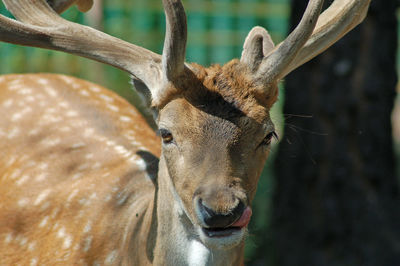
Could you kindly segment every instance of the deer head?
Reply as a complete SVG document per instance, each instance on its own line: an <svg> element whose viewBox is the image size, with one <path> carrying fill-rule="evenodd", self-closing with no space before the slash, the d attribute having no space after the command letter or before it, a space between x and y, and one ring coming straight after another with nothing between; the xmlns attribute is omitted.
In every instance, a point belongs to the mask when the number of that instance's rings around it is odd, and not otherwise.
<svg viewBox="0 0 400 266"><path fill-rule="evenodd" d="M185 13L180 0L163 0L166 17L166 32L163 53L159 55L145 49L115 38L91 28L66 21L56 14L75 1L59 2L51 0L52 9L46 1L16 0L3 0L7 7L18 21L0 15L0 40L12 43L58 50L90 58L125 70L131 75L136 88L147 96L151 108L155 111L158 128L162 141L162 151L157 182L159 233L166 233L171 227L167 221L176 219L169 214L170 208L177 210L179 223L204 245L209 248L226 250L241 246L251 214L251 204L262 169L269 152L271 140L276 134L269 112L278 97L277 83L294 69L322 52L362 21L371 0L336 0L320 16L323 0L310 0L303 17L296 29L282 42L275 46L266 30L261 27L254 27L246 38L240 60L235 59L222 66L216 65L206 68L196 64L185 63L185 54L187 30ZM90 8L91 1L79 1L83 10Z"/></svg>

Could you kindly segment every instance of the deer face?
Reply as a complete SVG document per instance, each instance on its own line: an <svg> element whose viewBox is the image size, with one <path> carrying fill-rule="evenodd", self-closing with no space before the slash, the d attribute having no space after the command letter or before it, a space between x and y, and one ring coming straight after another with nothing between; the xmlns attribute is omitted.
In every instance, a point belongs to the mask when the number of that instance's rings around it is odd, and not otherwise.
<svg viewBox="0 0 400 266"><path fill-rule="evenodd" d="M211 246L227 248L237 245L243 240L251 214L250 204L254 196L258 180L269 151L271 139L274 134L274 126L269 115L269 108L276 99L277 90L275 86L261 94L256 86L246 76L246 68L237 61L233 61L222 67L216 66L209 69L203 69L199 66L193 66L194 76L190 77L191 82L182 82L181 87L169 89L176 94L168 97L169 101L159 110L158 125L163 142L162 155L182 208L194 226L203 243Z"/></svg>

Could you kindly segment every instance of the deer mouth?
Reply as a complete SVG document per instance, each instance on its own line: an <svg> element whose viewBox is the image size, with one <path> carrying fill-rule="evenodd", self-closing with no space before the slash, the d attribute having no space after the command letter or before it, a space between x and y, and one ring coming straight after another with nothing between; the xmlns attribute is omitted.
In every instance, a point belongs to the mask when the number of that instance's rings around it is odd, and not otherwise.
<svg viewBox="0 0 400 266"><path fill-rule="evenodd" d="M206 236L211 238L218 237L227 237L232 235L242 230L242 228L238 227L217 228L205 228L203 227L202 229Z"/></svg>
<svg viewBox="0 0 400 266"><path fill-rule="evenodd" d="M217 238L228 237L236 233L240 232L248 226L252 213L251 208L247 207L243 212L242 216L228 227L202 227L202 231L206 234L205 235L211 238Z"/></svg>

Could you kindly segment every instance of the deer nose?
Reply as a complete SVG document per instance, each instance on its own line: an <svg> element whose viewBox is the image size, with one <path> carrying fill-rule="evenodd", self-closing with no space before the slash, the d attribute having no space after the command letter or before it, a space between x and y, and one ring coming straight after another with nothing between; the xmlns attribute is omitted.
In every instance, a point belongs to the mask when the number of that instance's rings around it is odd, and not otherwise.
<svg viewBox="0 0 400 266"><path fill-rule="evenodd" d="M240 219L246 207L242 201L239 201L239 204L231 210L225 213L219 213L204 205L202 200L200 198L198 202L199 211L204 222L208 227L213 228L223 228L228 227Z"/></svg>

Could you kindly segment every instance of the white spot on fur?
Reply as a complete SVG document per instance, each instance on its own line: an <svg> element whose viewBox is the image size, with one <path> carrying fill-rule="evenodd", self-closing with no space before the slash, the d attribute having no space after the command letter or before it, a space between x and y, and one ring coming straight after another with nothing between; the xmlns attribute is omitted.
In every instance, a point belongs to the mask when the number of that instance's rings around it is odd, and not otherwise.
<svg viewBox="0 0 400 266"><path fill-rule="evenodd" d="M87 169L89 166L89 164L87 163L86 163L79 165L79 167L77 169L78 171L82 171Z"/></svg>
<svg viewBox="0 0 400 266"><path fill-rule="evenodd" d="M26 164L27 167L31 167L36 166L37 162L33 160L29 160Z"/></svg>
<svg viewBox="0 0 400 266"><path fill-rule="evenodd" d="M77 142L79 143L74 143L76 144L71 145L71 149L77 149L82 148L86 146L85 143L81 142Z"/></svg>
<svg viewBox="0 0 400 266"><path fill-rule="evenodd" d="M5 101L2 103L2 106L6 108L10 107L13 103L13 99L9 99Z"/></svg>
<svg viewBox="0 0 400 266"><path fill-rule="evenodd" d="M10 166L16 161L17 157L15 156L10 156L10 157L7 162L6 166L9 167Z"/></svg>
<svg viewBox="0 0 400 266"><path fill-rule="evenodd" d="M4 241L7 245L8 244L13 240L13 236L12 233L8 233L5 237Z"/></svg>
<svg viewBox="0 0 400 266"><path fill-rule="evenodd" d="M63 108L69 108L69 106L68 102L64 101L63 101L59 103L59 106Z"/></svg>
<svg viewBox="0 0 400 266"><path fill-rule="evenodd" d="M50 108L46 108L46 113L51 114L52 114L56 113L56 109L51 107Z"/></svg>
<svg viewBox="0 0 400 266"><path fill-rule="evenodd" d="M44 172L40 173L36 176L35 181L40 182L45 180L47 176L47 173L42 173Z"/></svg>
<svg viewBox="0 0 400 266"><path fill-rule="evenodd" d="M91 137L94 133L94 129L92 128L85 128L84 133L83 133L85 137Z"/></svg>
<svg viewBox="0 0 400 266"><path fill-rule="evenodd" d="M35 206L39 205L49 194L52 191L49 189L47 189L43 191L39 194L34 203Z"/></svg>
<svg viewBox="0 0 400 266"><path fill-rule="evenodd" d="M36 78L36 82L40 84L41 85L48 85L49 83L50 82L46 79L42 78L38 78L37 80Z"/></svg>
<svg viewBox="0 0 400 266"><path fill-rule="evenodd" d="M44 162L42 162L39 166L40 169L42 170L46 170L48 168L48 164Z"/></svg>
<svg viewBox="0 0 400 266"><path fill-rule="evenodd" d="M21 112L15 113L11 116L11 121L14 122L18 121L19 120L25 116L27 114L32 111L32 108L28 107L25 107L25 108L20 111Z"/></svg>
<svg viewBox="0 0 400 266"><path fill-rule="evenodd" d="M39 129L37 128L33 128L35 129L31 129L28 133L29 136L33 136L38 134L39 133Z"/></svg>
<svg viewBox="0 0 400 266"><path fill-rule="evenodd" d="M88 88L90 89L90 90L94 92L100 92L100 88L93 86L92 86Z"/></svg>
<svg viewBox="0 0 400 266"><path fill-rule="evenodd" d="M74 79L71 78L67 76L59 75L58 77L66 83L68 84L72 84L74 83Z"/></svg>
<svg viewBox="0 0 400 266"><path fill-rule="evenodd" d="M84 90L80 90L79 93L84 96L89 96L90 95L88 91Z"/></svg>
<svg viewBox="0 0 400 266"><path fill-rule="evenodd" d="M57 95L57 91L55 90L51 87L44 87L45 90L48 94L49 95L52 97L56 97Z"/></svg>
<svg viewBox="0 0 400 266"><path fill-rule="evenodd" d="M104 199L105 202L109 202L112 198L112 195L111 194L107 194L105 198Z"/></svg>
<svg viewBox="0 0 400 266"><path fill-rule="evenodd" d="M25 98L27 102L33 102L37 99L33 96L30 95Z"/></svg>
<svg viewBox="0 0 400 266"><path fill-rule="evenodd" d="M106 107L112 111L117 112L119 111L119 108L117 106L109 104L105 105L108 106Z"/></svg>
<svg viewBox="0 0 400 266"><path fill-rule="evenodd" d="M20 129L16 127L12 128L8 134L7 138L10 139L12 139L19 135L20 131Z"/></svg>
<svg viewBox="0 0 400 266"><path fill-rule="evenodd" d="M111 264L115 262L116 258L117 258L118 252L117 250L114 250L110 252L107 256L105 260L105 264L108 265L106 264Z"/></svg>
<svg viewBox="0 0 400 266"><path fill-rule="evenodd" d="M84 239L83 250L83 252L88 252L91 246L92 241L93 237L92 236L88 236L88 237Z"/></svg>
<svg viewBox="0 0 400 266"><path fill-rule="evenodd" d="M64 239L62 247L64 248L62 249L67 249L71 247L72 241L72 237L70 235L66 234L65 227L61 227L58 231L57 233L57 237L59 238L63 238Z"/></svg>
<svg viewBox="0 0 400 266"><path fill-rule="evenodd" d="M72 129L68 126L63 126L65 127L61 127L59 130L62 132L70 132L71 130Z"/></svg>
<svg viewBox="0 0 400 266"><path fill-rule="evenodd" d="M91 169L93 170L98 169L101 167L101 163L100 162L96 162L96 163L92 165Z"/></svg>
<svg viewBox="0 0 400 266"><path fill-rule="evenodd" d="M57 237L60 238L64 238L66 234L65 232L65 228L63 227L59 229L57 233Z"/></svg>
<svg viewBox="0 0 400 266"><path fill-rule="evenodd" d="M63 248L66 249L70 248L72 243L72 237L70 235L66 235L68 236L65 236L63 243Z"/></svg>
<svg viewBox="0 0 400 266"><path fill-rule="evenodd" d="M36 242L34 241L28 244L28 250L30 251L34 251L34 250L36 246Z"/></svg>
<svg viewBox="0 0 400 266"><path fill-rule="evenodd" d="M120 116L120 121L124 122L128 122L132 121L130 117L126 116Z"/></svg>
<svg viewBox="0 0 400 266"><path fill-rule="evenodd" d="M58 145L61 141L61 139L59 138L48 138L41 141L41 144L47 147L52 147Z"/></svg>
<svg viewBox="0 0 400 266"><path fill-rule="evenodd" d="M50 206L50 202L46 201L48 202L46 202L41 206L40 210L43 211L49 208Z"/></svg>
<svg viewBox="0 0 400 266"><path fill-rule="evenodd" d="M78 116L78 112L73 110L71 110L65 113L67 114L64 114L68 117L74 117Z"/></svg>
<svg viewBox="0 0 400 266"><path fill-rule="evenodd" d="M210 255L210 250L207 248L200 242L196 240L191 240L189 246L187 262L189 266L202 266L207 265L208 260Z"/></svg>
<svg viewBox="0 0 400 266"><path fill-rule="evenodd" d="M11 82L8 86L8 90L13 91L17 90L17 89L21 88L21 85L19 84L11 84Z"/></svg>
<svg viewBox="0 0 400 266"><path fill-rule="evenodd" d="M112 102L115 100L113 98L104 94L101 94L98 96L107 102Z"/></svg>
<svg viewBox="0 0 400 266"><path fill-rule="evenodd" d="M57 215L60 210L58 207L54 209L51 215L52 216L50 217L54 219ZM55 227L57 225L56 223Z"/></svg>
<svg viewBox="0 0 400 266"><path fill-rule="evenodd" d="M87 204L88 203L88 199L84 197L80 199L79 200L78 202L83 206Z"/></svg>
<svg viewBox="0 0 400 266"><path fill-rule="evenodd" d="M78 194L79 190L78 189L74 189L70 194L67 199L67 202L71 202L72 199Z"/></svg>
<svg viewBox="0 0 400 266"><path fill-rule="evenodd" d="M24 89L20 89L18 92L18 94L25 95L33 93L31 92L33 91L29 88L22 88Z"/></svg>
<svg viewBox="0 0 400 266"><path fill-rule="evenodd" d="M81 172L79 172L75 174L71 177L73 179L71 180L76 180L80 178L81 176L82 178L83 173Z"/></svg>
<svg viewBox="0 0 400 266"><path fill-rule="evenodd" d="M29 176L27 175L23 175L20 179L16 181L16 184L19 186L23 185L27 180L28 182Z"/></svg>
<svg viewBox="0 0 400 266"><path fill-rule="evenodd" d="M116 151L120 154L124 154L129 152L128 151L125 147L121 145L118 145L114 147L115 151Z"/></svg>
<svg viewBox="0 0 400 266"><path fill-rule="evenodd" d="M88 221L85 226L83 230L83 233L87 233L90 232L91 228L92 230L92 225L91 221Z"/></svg>
<svg viewBox="0 0 400 266"><path fill-rule="evenodd" d="M32 258L30 262L30 266L36 266L38 263L38 259L36 258Z"/></svg>
<svg viewBox="0 0 400 266"><path fill-rule="evenodd" d="M17 236L16 240L18 241L20 246L22 247L26 245L28 241L29 240L25 237L21 236Z"/></svg>
<svg viewBox="0 0 400 266"><path fill-rule="evenodd" d="M85 159L91 159L95 156L94 155L93 153L89 153L85 155Z"/></svg>
<svg viewBox="0 0 400 266"><path fill-rule="evenodd" d="M18 206L21 207L25 207L29 202L30 201L26 198L20 198L22 199L18 200Z"/></svg>
<svg viewBox="0 0 400 266"><path fill-rule="evenodd" d="M117 144L113 141L109 140L107 142L106 140L106 145L110 146L114 146Z"/></svg>

